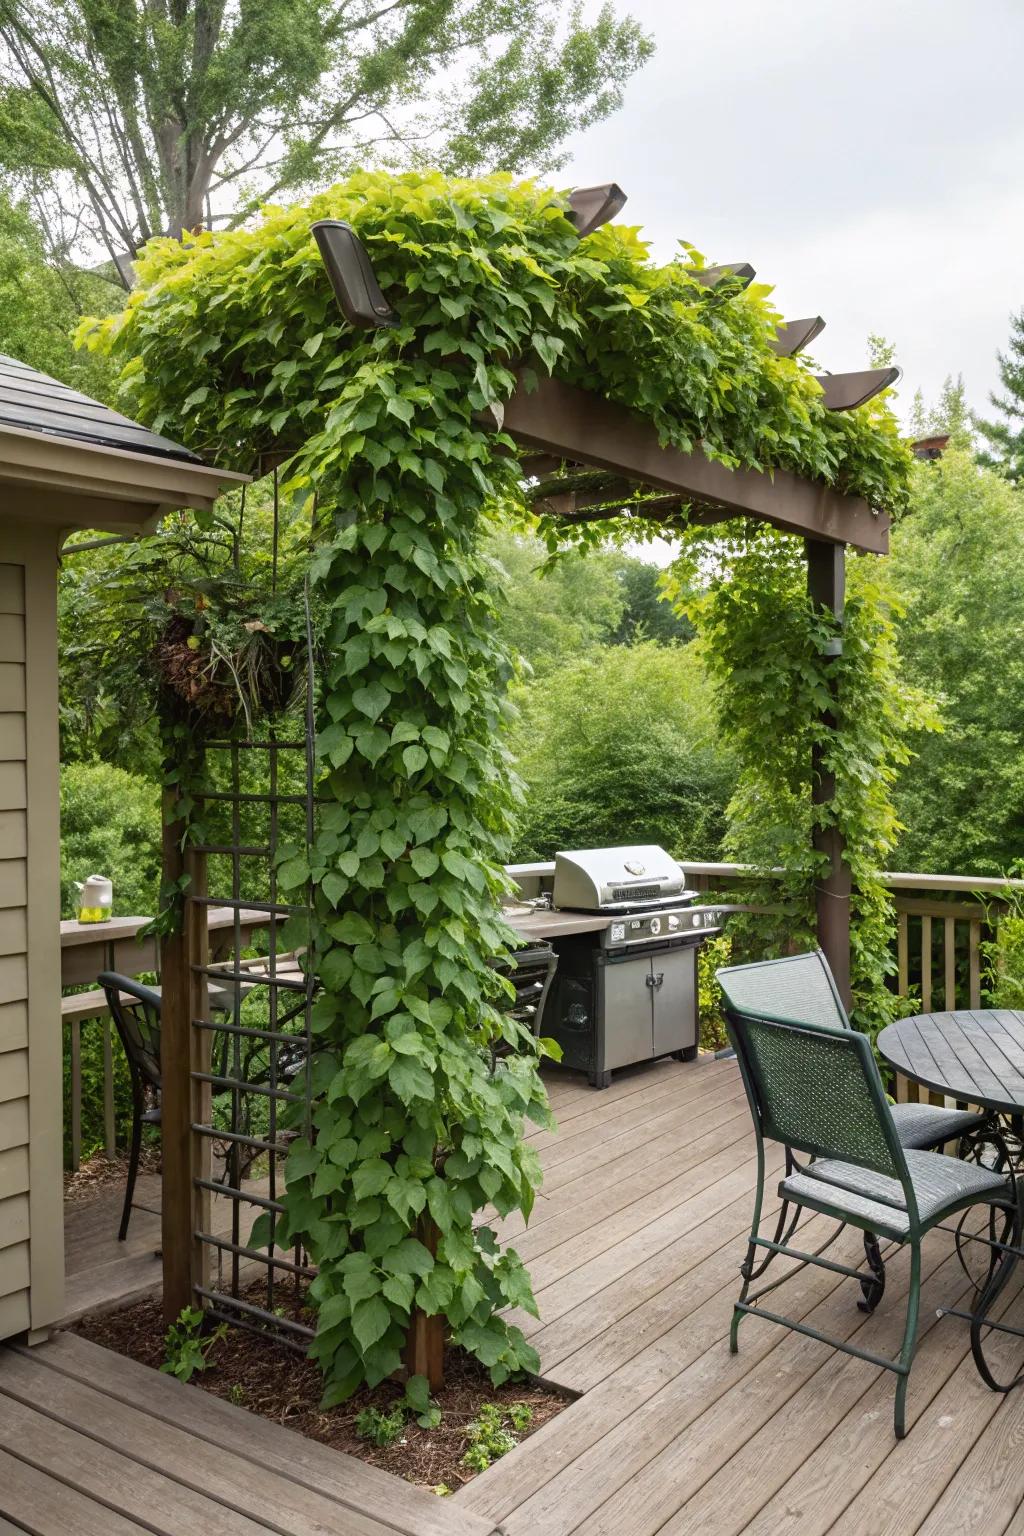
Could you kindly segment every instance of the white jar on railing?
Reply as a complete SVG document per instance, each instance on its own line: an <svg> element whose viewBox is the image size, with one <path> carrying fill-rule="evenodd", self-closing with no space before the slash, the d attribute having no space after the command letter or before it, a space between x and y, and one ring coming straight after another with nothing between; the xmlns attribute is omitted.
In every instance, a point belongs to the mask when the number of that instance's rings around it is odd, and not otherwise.
<svg viewBox="0 0 1024 1536"><path fill-rule="evenodd" d="M101 923L110 919L112 915L112 883L109 878L98 875L92 875L84 882L75 882L78 893L77 912L77 921L81 924Z"/></svg>

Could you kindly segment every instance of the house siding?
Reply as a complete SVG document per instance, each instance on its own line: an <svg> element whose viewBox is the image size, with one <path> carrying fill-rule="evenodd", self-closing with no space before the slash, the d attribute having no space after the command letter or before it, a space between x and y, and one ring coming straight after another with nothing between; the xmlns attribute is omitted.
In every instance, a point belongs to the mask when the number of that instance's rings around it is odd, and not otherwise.
<svg viewBox="0 0 1024 1536"><path fill-rule="evenodd" d="M29 1328L31 1320L29 1285L29 1107L27 887L26 883L27 819L25 631L25 570L22 564L0 563L0 1326L0 1336Z"/></svg>
<svg viewBox="0 0 1024 1536"><path fill-rule="evenodd" d="M56 534L6 519L0 534L0 977L0 1338L23 1332L35 1333L59 1319L63 1305L61 1029L59 995L59 809L56 725Z"/></svg>

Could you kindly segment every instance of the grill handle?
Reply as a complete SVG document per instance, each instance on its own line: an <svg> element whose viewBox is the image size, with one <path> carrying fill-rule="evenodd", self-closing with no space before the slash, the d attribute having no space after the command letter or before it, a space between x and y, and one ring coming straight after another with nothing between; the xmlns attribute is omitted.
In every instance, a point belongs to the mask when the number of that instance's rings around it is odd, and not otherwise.
<svg viewBox="0 0 1024 1536"><path fill-rule="evenodd" d="M664 973L651 973L646 976L645 981L646 985L653 990L661 987L664 981Z"/></svg>

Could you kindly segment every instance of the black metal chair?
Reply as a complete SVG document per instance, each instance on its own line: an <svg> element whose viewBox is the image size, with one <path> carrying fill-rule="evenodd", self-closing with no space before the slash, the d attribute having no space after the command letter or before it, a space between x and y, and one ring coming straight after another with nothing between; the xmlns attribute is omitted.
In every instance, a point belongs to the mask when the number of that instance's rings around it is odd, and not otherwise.
<svg viewBox="0 0 1024 1536"><path fill-rule="evenodd" d="M123 1242L127 1234L141 1153L142 1128L144 1124L159 1125L161 1120L160 1096L161 1088L161 996L158 992L118 973L103 972L97 978L106 995L109 1007L128 1062L131 1081L133 1116L125 1197L118 1237ZM147 1095L155 1101L147 1106Z"/></svg>
<svg viewBox="0 0 1024 1536"><path fill-rule="evenodd" d="M557 967L558 957L551 944L545 941L537 941L527 947L516 951L506 960L492 962L495 970L510 981L515 991L515 996L498 1005L501 1010L526 1027L536 1036L540 1036L546 1003ZM514 1048L506 1042L499 1042L492 1049L494 1057L506 1055Z"/></svg>

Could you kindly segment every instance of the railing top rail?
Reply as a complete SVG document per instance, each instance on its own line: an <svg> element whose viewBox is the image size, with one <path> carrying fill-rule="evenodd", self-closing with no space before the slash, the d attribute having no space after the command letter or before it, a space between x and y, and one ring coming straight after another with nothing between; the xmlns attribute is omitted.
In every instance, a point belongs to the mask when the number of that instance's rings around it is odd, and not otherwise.
<svg viewBox="0 0 1024 1536"><path fill-rule="evenodd" d="M986 876L933 874L913 872L883 872L881 877L888 888L896 890L904 889L982 893L1000 893L1010 890L1024 890L1024 879ZM680 861L680 867L688 874L712 877L736 878L755 874L752 866L736 863L716 862ZM553 861L539 861L506 865L507 872L515 879L543 877L553 875L555 866Z"/></svg>

